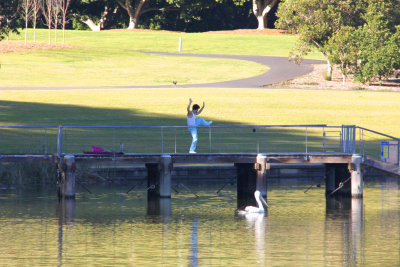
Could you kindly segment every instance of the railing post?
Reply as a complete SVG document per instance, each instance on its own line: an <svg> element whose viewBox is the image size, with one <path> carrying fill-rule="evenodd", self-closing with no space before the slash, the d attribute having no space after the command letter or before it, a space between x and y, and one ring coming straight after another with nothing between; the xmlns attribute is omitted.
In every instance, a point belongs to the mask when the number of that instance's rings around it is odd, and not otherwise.
<svg viewBox="0 0 400 267"><path fill-rule="evenodd" d="M306 155L308 152L308 129L306 126Z"/></svg>
<svg viewBox="0 0 400 267"><path fill-rule="evenodd" d="M400 167L400 140L398 140L397 148L398 158L397 156L398 161L399 162L397 162Z"/></svg>
<svg viewBox="0 0 400 267"><path fill-rule="evenodd" d="M211 131L211 127L209 127L209 153L213 152L212 151L212 142Z"/></svg>
<svg viewBox="0 0 400 267"><path fill-rule="evenodd" d="M62 154L63 138L63 127L60 125L59 124L58 130L57 147L57 154L60 159Z"/></svg>
<svg viewBox="0 0 400 267"><path fill-rule="evenodd" d="M354 154L356 153L356 127L354 124L352 127L352 148L351 153Z"/></svg>
<svg viewBox="0 0 400 267"><path fill-rule="evenodd" d="M175 153L177 153L177 147L176 132L176 127L174 127L174 145L175 151L174 149Z"/></svg>
<svg viewBox="0 0 400 267"><path fill-rule="evenodd" d="M163 151L164 146L163 139L164 139L163 136L164 138L163 133L163 127L161 127L161 153L165 153Z"/></svg>

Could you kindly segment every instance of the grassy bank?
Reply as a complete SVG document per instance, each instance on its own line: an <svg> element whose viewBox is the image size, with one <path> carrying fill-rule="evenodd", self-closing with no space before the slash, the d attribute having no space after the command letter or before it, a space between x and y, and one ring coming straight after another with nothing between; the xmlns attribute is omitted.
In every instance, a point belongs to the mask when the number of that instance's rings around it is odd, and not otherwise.
<svg viewBox="0 0 400 267"><path fill-rule="evenodd" d="M331 125L354 124L396 136L400 136L400 127L397 123L398 118L400 94L362 91L337 91L261 89L203 88L184 89L177 87L166 89L130 89L86 90L82 89L70 90L0 90L0 125L185 125L185 115L188 98L192 97L197 102L206 101L206 108L202 115L207 119L215 121L215 125L249 124L326 124ZM0 55L2 66L0 73L2 85L27 86L76 85L74 86L106 85L168 84L175 80L191 83L233 79L255 75L266 69L256 64L230 60L165 57L124 51L125 49L155 51L176 52L180 35L183 39L183 52L192 53L216 53L286 56L296 40L295 36L283 35L249 35L194 33L189 34L158 32L128 32L108 31L96 33L85 31L68 31L67 36L67 43L80 48L61 50L42 50L20 52ZM2 131L0 145L10 145L25 148L19 137L39 136L39 131L6 130ZM190 137L185 129L180 135L185 138L182 147L186 150ZM47 30L39 30L38 39L43 42L47 41ZM294 140L303 133L292 133L286 140ZM54 137L55 132L46 133L50 137ZM22 36L12 36L21 41ZM236 143L235 137L231 137L232 143ZM140 145L146 146L146 141Z"/></svg>
<svg viewBox="0 0 400 267"><path fill-rule="evenodd" d="M73 90L44 90L24 91L12 90L0 91L1 114L0 119L2 125L56 125L60 124L69 125L185 125L185 112L189 96L196 102L206 101L206 108L202 114L205 118L214 120L218 124L317 124L324 123L332 125L355 124L392 134L400 136L400 127L397 122L400 111L400 94L385 92L351 91L285 90L277 89L272 90L219 88L179 88L157 89L141 89Z"/></svg>
<svg viewBox="0 0 400 267"><path fill-rule="evenodd" d="M400 94L392 93L357 91L270 90L247 89L195 88L187 89L173 88L169 89L121 89L99 90L21 91L1 91L1 125L96 125L179 125L183 127L186 123L185 114L189 96L196 102L206 101L206 107L202 115L206 119L214 121L214 125L268 125L299 124L358 125L395 136L400 136L400 127L397 123L400 108L398 104L400 100ZM91 145L97 145L118 151L120 142L125 143L125 152L160 152L161 129L156 130L129 132L102 131L93 129L89 131L69 131L65 136L69 138L65 143L65 152L79 152L90 150ZM255 138L268 139L267 145L272 143L280 145L273 150L285 149L292 152L305 150L304 141L305 129L294 129L284 132L275 130L267 136L253 134L250 129L234 130L222 132L223 139L216 129L213 133L213 142L217 142L220 137L230 150L255 152ZM30 138L37 138L32 143L42 142L43 132L36 130L7 129L1 131L0 147L14 149L28 149ZM185 126L176 132L164 130L164 141L170 140L170 146L164 151L173 151L175 134L178 141L178 152L186 152L190 142L190 137ZM309 144L320 150L322 133L308 129ZM48 152L56 152L56 129L45 132L47 145L53 146ZM198 152L208 152L208 130L201 132ZM375 135L367 138L374 142L374 150L379 149L379 141ZM273 147L269 145L266 150L271 151Z"/></svg>
<svg viewBox="0 0 400 267"><path fill-rule="evenodd" d="M96 32L84 31L66 31L66 45L74 48L43 50L34 50L12 53L0 54L0 74L1 86L11 87L26 86L104 86L137 85L155 85L170 84L175 80L182 84L190 84L223 81L254 76L266 71L266 67L255 63L244 61L221 59L187 58L144 54L131 51L145 51L178 52L178 41L180 36L183 41L182 53L232 54L245 55L288 56L290 49L295 45L296 37L289 35L252 35L230 34L190 33L111 31ZM40 28L37 32L37 43L48 43L48 31ZM10 41L23 42L24 35L11 35ZM310 58L321 58L318 53L310 54ZM61 43L61 31L58 32L58 44ZM33 31L29 30L28 38L32 39Z"/></svg>

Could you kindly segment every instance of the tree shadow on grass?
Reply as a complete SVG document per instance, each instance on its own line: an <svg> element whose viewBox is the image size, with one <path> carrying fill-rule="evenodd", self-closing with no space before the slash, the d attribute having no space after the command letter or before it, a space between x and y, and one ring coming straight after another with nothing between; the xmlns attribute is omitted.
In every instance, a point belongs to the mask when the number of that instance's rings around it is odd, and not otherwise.
<svg viewBox="0 0 400 267"><path fill-rule="evenodd" d="M147 113L132 109L122 109L96 108L83 106L7 101L0 101L1 119L0 125L31 126L50 126L52 127L22 128L0 128L0 154L22 154L26 153L43 154L57 153L57 126L90 126L94 128L64 128L63 133L63 153L81 153L85 151L91 151L92 146L99 146L111 151L130 153L187 153L191 143L191 136L187 130L185 113L180 116L169 116L156 113ZM233 121L218 121L211 127L202 127L198 129L199 135L198 148L197 152L208 153L222 153L245 152L253 153L274 152L319 152L323 151L322 128L317 129L301 127L284 128L280 127L242 127L246 125ZM134 126L132 127L118 127L102 128L97 126ZM234 125L238 127L218 127L218 125ZM142 126L158 126L151 128L147 128Z"/></svg>

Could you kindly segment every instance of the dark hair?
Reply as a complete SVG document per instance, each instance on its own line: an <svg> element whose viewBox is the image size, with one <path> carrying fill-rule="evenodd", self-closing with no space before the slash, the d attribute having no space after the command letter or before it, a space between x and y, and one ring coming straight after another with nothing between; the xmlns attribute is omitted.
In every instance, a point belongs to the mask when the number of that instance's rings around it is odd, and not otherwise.
<svg viewBox="0 0 400 267"><path fill-rule="evenodd" d="M198 104L194 104L192 108L193 110L197 110L201 108L200 107Z"/></svg>

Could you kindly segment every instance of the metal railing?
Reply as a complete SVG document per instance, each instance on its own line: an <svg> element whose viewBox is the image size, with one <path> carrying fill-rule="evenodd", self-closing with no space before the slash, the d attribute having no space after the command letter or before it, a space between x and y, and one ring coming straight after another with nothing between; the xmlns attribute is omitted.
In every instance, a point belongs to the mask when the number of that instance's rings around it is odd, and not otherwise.
<svg viewBox="0 0 400 267"><path fill-rule="evenodd" d="M57 130L58 126L0 126L0 154L53 154L57 152L57 140L55 137L57 134Z"/></svg>
<svg viewBox="0 0 400 267"><path fill-rule="evenodd" d="M332 153L337 152L354 153L380 158L382 150L382 141L389 142L392 159L397 155L397 165L399 161L399 147L400 139L375 131L353 125L332 126L322 125L219 125L208 127L198 127L199 138L196 152L205 153L254 153L297 152L306 153L319 152ZM106 151L130 153L188 153L192 138L186 126L0 126L0 154L56 154L60 156L67 153L82 153L92 151L92 146L101 147Z"/></svg>
<svg viewBox="0 0 400 267"><path fill-rule="evenodd" d="M107 151L131 153L188 153L192 138L186 126L71 126L60 126L58 137L58 154L91 151L92 146L101 147ZM321 132L325 125L223 125L207 127L197 127L199 137L197 151L205 153L264 152L301 152L322 151Z"/></svg>

